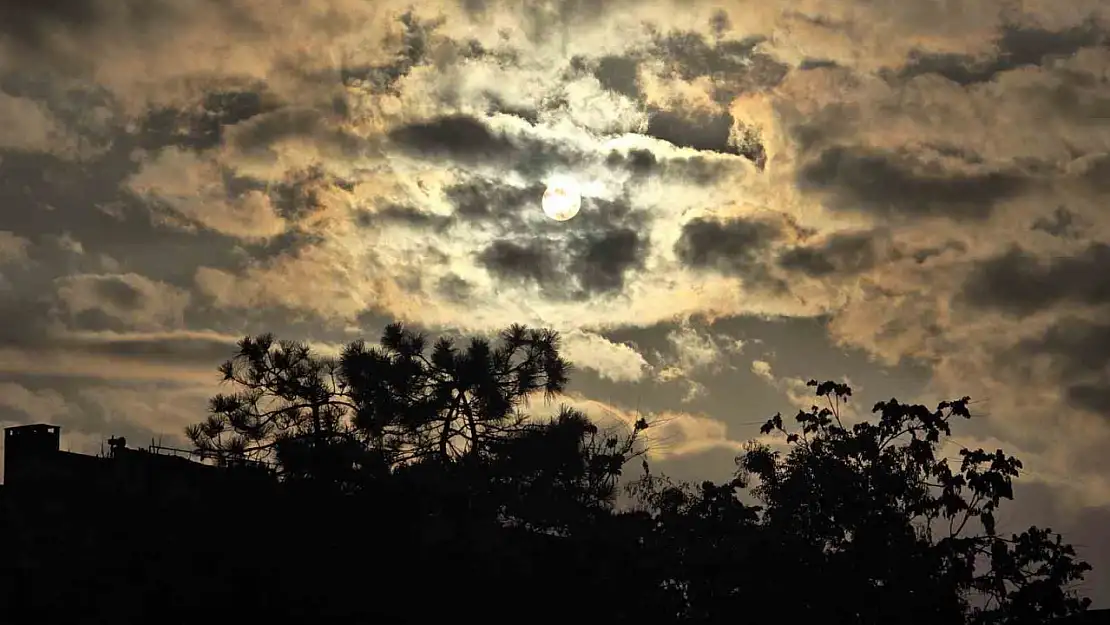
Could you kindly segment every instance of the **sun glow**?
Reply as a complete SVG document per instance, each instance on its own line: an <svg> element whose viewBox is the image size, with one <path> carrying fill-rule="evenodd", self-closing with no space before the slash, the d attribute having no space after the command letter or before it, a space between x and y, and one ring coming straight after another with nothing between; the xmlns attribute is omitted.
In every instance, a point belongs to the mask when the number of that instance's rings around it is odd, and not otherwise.
<svg viewBox="0 0 1110 625"><path fill-rule="evenodd" d="M581 207L581 191L579 186L574 180L564 177L560 177L549 180L541 202L542 208L545 214L550 218L557 221L567 221L577 215Z"/></svg>

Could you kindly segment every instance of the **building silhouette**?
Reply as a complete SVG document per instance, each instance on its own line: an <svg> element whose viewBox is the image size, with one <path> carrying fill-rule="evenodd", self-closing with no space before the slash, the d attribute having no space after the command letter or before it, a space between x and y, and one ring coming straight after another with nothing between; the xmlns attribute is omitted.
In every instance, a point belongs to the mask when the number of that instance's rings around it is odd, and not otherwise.
<svg viewBox="0 0 1110 625"><path fill-rule="evenodd" d="M146 449L128 448L124 437L108 438L108 449L99 455L90 455L61 450L61 426L39 423L4 428L4 492L26 492L63 494L76 491L103 491L140 496L172 496L217 487L230 481L240 485L243 478L264 479L272 478L271 472L263 465L220 467L207 463L189 451L152 444Z"/></svg>

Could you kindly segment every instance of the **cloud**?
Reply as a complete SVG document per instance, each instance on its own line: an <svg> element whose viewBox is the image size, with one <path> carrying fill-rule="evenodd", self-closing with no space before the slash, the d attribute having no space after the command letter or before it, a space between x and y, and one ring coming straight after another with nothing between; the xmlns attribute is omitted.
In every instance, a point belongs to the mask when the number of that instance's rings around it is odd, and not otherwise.
<svg viewBox="0 0 1110 625"><path fill-rule="evenodd" d="M1014 172L985 170L981 167L967 166L957 169L939 168L937 163L914 162L913 157L870 150L837 146L826 150L799 171L799 186L808 191L825 193L834 206L882 212L894 211L912 216L927 217L941 215L964 220L980 220L988 215L997 203L1020 194L1032 181Z"/></svg>
<svg viewBox="0 0 1110 625"><path fill-rule="evenodd" d="M5 264L21 264L25 263L29 260L28 249L31 245L30 241L9 231L0 231L0 265Z"/></svg>
<svg viewBox="0 0 1110 625"><path fill-rule="evenodd" d="M765 219L736 218L725 221L698 218L687 222L682 227L682 233L675 245L675 254L685 264L693 269L708 270L737 276L756 286L762 286L768 283L781 290L786 287L769 276L765 258L776 242L785 237L784 225Z"/></svg>
<svg viewBox="0 0 1110 625"><path fill-rule="evenodd" d="M76 151L76 146L63 125L46 109L40 104L31 99L18 97L0 91L0 130L0 149L24 151L41 151L69 155Z"/></svg>
<svg viewBox="0 0 1110 625"><path fill-rule="evenodd" d="M1014 25L1004 27L991 54L977 57L969 54L914 52L898 73L899 78L909 78L924 74L938 74L963 86L989 82L1002 73L1025 67L1042 65L1046 60L1054 58L1065 58L1085 48L1096 47L1107 39L1107 31L1092 20L1056 31L1033 27Z"/></svg>
<svg viewBox="0 0 1110 625"><path fill-rule="evenodd" d="M655 379L663 383L675 383L685 389L680 401L687 403L709 396L708 387L701 380L704 376L720 374L723 370L734 368L730 363L731 358L742 353L747 341L723 334L716 334L700 329L691 319L686 319L664 336L667 349L654 352L653 357L655 364L653 371Z"/></svg>
<svg viewBox="0 0 1110 625"><path fill-rule="evenodd" d="M189 301L188 293L164 283L155 282L136 273L110 275L81 274L69 276L58 281L57 297L61 306L72 322L90 329L111 329L113 322L123 324L127 328L142 330L157 330L182 326L185 307Z"/></svg>
<svg viewBox="0 0 1110 625"><path fill-rule="evenodd" d="M650 427L643 434L648 456L659 460L716 449L741 450L745 442L729 438L727 424L711 417L690 413L669 411L654 413L631 410L603 402L573 395L565 399L564 405L581 410L590 417L603 425L614 425L630 427L640 418L646 419Z"/></svg>
<svg viewBox="0 0 1110 625"><path fill-rule="evenodd" d="M809 387L806 380L795 377L781 377L774 375L772 364L764 360L752 360L750 368L751 372L769 385L785 394L791 406L799 410L809 410L814 404L815 399L813 393L813 389Z"/></svg>
<svg viewBox="0 0 1110 625"><path fill-rule="evenodd" d="M1016 246L999 255L984 260L975 267L964 286L964 294L968 302L976 306L997 308L1017 314L1028 314L1059 304L1071 302L1082 305L1110 304L1110 284L1100 276L1100 268L1110 267L1110 243L1096 242L1087 245L1070 256L1056 259L1041 259Z"/></svg>
<svg viewBox="0 0 1110 625"><path fill-rule="evenodd" d="M123 434L131 437L132 445L140 446L146 443L139 436L161 439L161 445L178 446L185 442L183 434L185 428L203 418L207 410L208 389L202 386L170 388L148 385L99 384L80 389L76 394L77 400L84 404L88 418L102 420L104 427L114 429L117 435Z"/></svg>
<svg viewBox="0 0 1110 625"><path fill-rule="evenodd" d="M615 343L596 333L575 330L563 335L562 352L576 367L594 370L602 377L617 382L634 382L643 379L650 366L646 359L633 347L627 344Z"/></svg>
<svg viewBox="0 0 1110 625"><path fill-rule="evenodd" d="M891 250L883 248L883 233L872 231L833 233L815 245L799 246L787 250L779 257L779 264L786 269L800 272L812 278L822 278L834 275L855 275L874 268L877 264L891 256Z"/></svg>
<svg viewBox="0 0 1110 625"><path fill-rule="evenodd" d="M18 423L24 420L32 420L49 423L56 421L70 413L71 408L60 394L49 389L36 392L16 383L0 383L0 407L16 411L17 415L10 415L3 420L9 423Z"/></svg>
<svg viewBox="0 0 1110 625"><path fill-rule="evenodd" d="M746 341L721 334L714 334L700 330L687 320L677 328L667 333L665 337L671 353L658 353L654 356L660 363L656 371L656 378L665 382L680 380L687 388L683 401L688 402L705 395L708 389L696 379L704 373L716 373L726 366L730 357L741 353Z"/></svg>
<svg viewBox="0 0 1110 625"><path fill-rule="evenodd" d="M621 227L606 232L589 233L565 239L538 239L522 238L520 242L508 240L497 240L479 254L479 262L493 276L505 282L539 286L556 297L582 298L601 293L623 291L626 273L643 265L644 244L636 230Z"/></svg>
<svg viewBox="0 0 1110 625"><path fill-rule="evenodd" d="M266 239L280 234L286 230L286 222L276 211L268 195L259 190L249 190L236 197L230 197L216 164L202 161L197 155L171 146L162 150L144 163L141 169L126 182L127 188L142 196L163 204L184 218L186 225L195 224L226 235L248 239Z"/></svg>
<svg viewBox="0 0 1110 625"><path fill-rule="evenodd" d="M1023 358L1038 358L1050 357L1055 375L1064 386L1064 400L1076 408L1104 418L1110 407L1110 336L1110 324L1077 317L1064 317L1047 327L1043 333L1021 341L1010 353Z"/></svg>

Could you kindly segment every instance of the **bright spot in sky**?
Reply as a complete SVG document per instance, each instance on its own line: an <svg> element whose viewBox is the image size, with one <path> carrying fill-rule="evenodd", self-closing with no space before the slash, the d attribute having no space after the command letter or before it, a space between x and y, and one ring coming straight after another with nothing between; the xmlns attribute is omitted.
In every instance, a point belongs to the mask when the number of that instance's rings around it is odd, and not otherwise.
<svg viewBox="0 0 1110 625"><path fill-rule="evenodd" d="M581 192L577 183L569 178L554 178L548 182L546 189L543 195L541 203L543 211L548 217L557 221L566 221L577 215L581 206Z"/></svg>

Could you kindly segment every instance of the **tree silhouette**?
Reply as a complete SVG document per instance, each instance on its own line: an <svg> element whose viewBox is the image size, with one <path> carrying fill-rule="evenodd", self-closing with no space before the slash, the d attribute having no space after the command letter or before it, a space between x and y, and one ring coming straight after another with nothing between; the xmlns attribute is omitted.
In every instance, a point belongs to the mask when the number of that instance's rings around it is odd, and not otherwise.
<svg viewBox="0 0 1110 625"><path fill-rule="evenodd" d="M645 453L647 449L639 444L639 433L649 428L647 421L642 419L633 424L631 432L623 436L617 431L602 432L585 414L564 407L553 422L532 425L520 431L517 435L494 442L491 448L495 473L490 477L507 517L525 521L535 528L565 534L587 522L596 520L598 514L611 514L619 479L628 461Z"/></svg>
<svg viewBox="0 0 1110 625"><path fill-rule="evenodd" d="M438 339L428 355L426 336L393 323L386 328L377 347L358 341L349 344L338 358L318 357L303 343L275 340L271 334L241 340L238 354L220 367L225 381L238 387L235 392L217 395L211 402L209 419L189 427L185 433L199 452L222 463L247 460L275 463L286 477L330 474L375 474L410 461L435 457L444 462L469 454L481 455L490 442L519 430L526 418L519 410L537 392L549 399L564 389L571 366L558 354L558 333L513 325L501 333L498 346L476 337L462 350L447 338Z"/></svg>
<svg viewBox="0 0 1110 625"><path fill-rule="evenodd" d="M638 435L649 426L642 419L626 430L603 431L580 412L563 407L553 420L529 419L522 409L534 395L552 399L564 389L571 365L559 356L557 333L514 325L501 332L496 345L479 337L460 348L446 338L431 345L423 335L394 324L387 327L377 347L355 340L336 358L319 357L305 344L275 340L271 335L241 340L237 356L220 367L225 380L236 388L212 399L209 418L186 431L199 452L224 464L247 461L272 462L282 483L363 495L356 503L342 504L342 517L367 519L362 531L396 539L378 550L406 549L393 560L403 562L452 561L457 580L437 591L441 602L466 601L471 582L489 581L490 571L504 571L506 584L532 581L532 588L552 588L575 579L571 572L588 553L598 556L597 527L613 514L618 479L628 460L645 452ZM335 501L304 492L314 510L335 510ZM503 609L528 595L521 589L499 603ZM595 536L593 549L571 547L584 545L587 536Z"/></svg>
<svg viewBox="0 0 1110 625"><path fill-rule="evenodd" d="M785 435L790 450L785 456L765 445L753 445L738 461L740 477L759 480L753 492L763 504L762 522L820 555L828 581L837 581L825 607L845 622L905 621L910 613L916 622L1035 623L1081 611L1089 604L1070 588L1090 566L1075 559L1075 550L1049 531L1033 527L1005 538L996 532L995 514L1004 499L1013 499L1012 481L1022 467L1020 461L1001 452L961 449L959 466L954 469L940 453L954 417L969 419L968 398L940 403L935 410L891 400L875 404L878 422L843 423L840 408L852 393L844 383L810 381L818 397L825 397L828 405L797 413L798 431L788 432L777 414L760 429L763 434L778 432Z"/></svg>
<svg viewBox="0 0 1110 625"><path fill-rule="evenodd" d="M942 403L934 410L893 400L876 404L877 422L844 423L840 408L852 395L844 384L809 382L828 405L797 413L798 431L787 431L780 413L763 425L762 434L783 434L787 454L753 442L737 460L737 473L728 483L675 484L644 467L644 476L631 487L641 506L631 512L614 509L615 490L627 461L645 452L637 437L649 424L640 420L626 433L602 432L584 414L564 408L552 421L529 421L521 410L533 394L550 398L564 390L570 365L560 357L556 333L513 326L501 333L499 345L473 338L464 350L445 338L436 341L428 355L426 338L397 324L387 327L377 348L355 341L336 360L314 356L304 344L245 338L236 357L223 366L224 377L240 389L213 399L211 417L187 432L199 450L221 460L266 459L276 462L286 482L308 479L360 489L375 482L375 495L422 536L423 546L478 570L496 569L518 581L526 578L555 591L588 560L594 583L623 588L640 596L637 606L613 607L611 616L709 622L737 614L754 599L784 604L779 615L844 623L1034 623L1079 612L1087 606L1070 588L1088 568L1059 537L1037 527L1005 538L996 532L995 512L1010 497L1022 463L1002 453L962 449L955 469L941 453L953 417L970 418L967 398ZM743 503L745 490L762 506ZM797 583L809 589L798 597Z"/></svg>
<svg viewBox="0 0 1110 625"><path fill-rule="evenodd" d="M933 410L892 400L874 405L875 418L848 423L840 411L852 389L834 382L810 383L828 405L797 413L797 430L787 428L780 413L768 420L761 433L782 436L782 448L752 441L737 459L736 473L724 483L681 484L651 470L641 438L648 421L603 430L586 415L564 406L549 420L524 414L531 396L555 397L564 390L570 365L561 358L555 332L511 326L494 342L474 338L461 347L443 338L429 345L424 336L394 323L373 348L356 340L335 359L314 354L305 344L265 336L243 339L235 356L220 368L231 390L212 399L208 418L186 430L198 450L225 467L188 486L163 494L113 484L140 472L121 464L93 482L9 491L0 500L0 543L15 582L0 586L0 600L23 606L50 606L38 622L149 622L162 606L183 622L210 616L216 604L224 616L321 622L405 623L435 621L705 623L744 619L861 625L1047 623L1087 608L1072 587L1089 568L1052 530L1035 528L1003 537L994 523L997 510L1012 494L1022 463L1000 451L962 449L954 467L945 456L953 419L970 417L967 398L941 403ZM615 500L623 480L637 504L623 509ZM644 475L630 481L624 467L641 456ZM261 475L236 464L265 462L274 470Z"/></svg>

